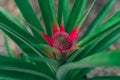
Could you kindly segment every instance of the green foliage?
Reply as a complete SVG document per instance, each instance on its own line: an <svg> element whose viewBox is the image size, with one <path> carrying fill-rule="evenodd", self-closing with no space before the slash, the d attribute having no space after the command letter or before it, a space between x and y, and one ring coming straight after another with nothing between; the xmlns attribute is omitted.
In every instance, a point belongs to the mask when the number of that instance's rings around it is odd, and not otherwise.
<svg viewBox="0 0 120 80"><path fill-rule="evenodd" d="M65 28L65 30L69 33L72 29L77 27L80 28L86 19L88 15L94 6L96 0L93 0L91 4L88 8L86 8L87 4L87 0L75 0L71 10L70 9L70 0L58 0L58 8L57 17L54 8L54 1L52 0L38 0L38 2L44 23L45 26L42 26L29 1L30 0L14 0L20 11L24 19L21 19L29 26L27 27L14 17L8 12L2 8L0 8L0 28L2 31L4 35L4 39L6 48L7 56L1 55L0 56L0 79L15 80L74 80L72 79L79 80L113 80L120 79L120 77L119 76L115 76L88 78L86 77L87 73L95 67L111 67L115 66L119 67L120 65L119 59L120 55L120 50L108 51L107 49L113 44L117 41L120 40L120 10L119 10L112 14L112 16L105 20L106 17L109 13L114 4L117 0L109 0L106 4L97 15L81 38L80 37L76 44L77 48L77 49L74 50L69 52L66 52L67 55L65 56L64 53L58 53L58 52L54 47L50 47L46 42L43 37L43 33L48 34L50 37L52 33L52 29L53 25L57 26L63 24L64 24ZM10 46L9 39L10 38L17 44L21 51L20 52L17 57L14 52ZM65 57L65 58L64 62L60 57ZM31 30L30 32L28 29L29 27ZM58 58L59 60L56 59Z"/></svg>
<svg viewBox="0 0 120 80"><path fill-rule="evenodd" d="M38 31L40 31L44 32L43 28L40 23L37 17L30 4L28 1L29 0L15 0L15 2L17 5L19 9L27 23L31 24L29 25L31 30L32 30L32 32L37 39L41 41L44 41L42 37L41 38L41 34L40 36L38 32L34 30L34 26ZM31 25L32 25L32 26L31 27Z"/></svg>
<svg viewBox="0 0 120 80"><path fill-rule="evenodd" d="M77 25L80 19L81 18L84 11L85 6L87 2L87 0L75 0L75 2L72 9L68 19L68 21L65 28L67 32L70 32L74 26L75 27ZM68 27L69 27L69 28L68 29Z"/></svg>
<svg viewBox="0 0 120 80"><path fill-rule="evenodd" d="M62 19L63 17L64 20L64 25L66 26L68 20L69 14L69 8L70 0L59 0L58 5L58 22L60 26Z"/></svg>
<svg viewBox="0 0 120 80"><path fill-rule="evenodd" d="M57 23L56 15L55 14L54 7L53 0L38 0L38 1L41 11L44 22L46 28L47 34L51 35L51 29L54 23Z"/></svg>
<svg viewBox="0 0 120 80"><path fill-rule="evenodd" d="M106 67L113 66L120 66L119 62L118 58L119 60L120 55L120 51L111 51L113 52L108 52L98 53L94 55L87 57L78 61L66 64L62 66L58 69L57 76L58 80L64 80L65 78L65 77L69 71L73 69L84 68L88 68L100 66Z"/></svg>
<svg viewBox="0 0 120 80"><path fill-rule="evenodd" d="M100 25L105 18L106 16L107 15L114 4L115 2L115 0L109 0L108 2L104 7L98 14L90 25L85 33L82 37L81 40L83 38L91 32L93 32L97 27L98 26Z"/></svg>
<svg viewBox="0 0 120 80"><path fill-rule="evenodd" d="M6 52L10 57L16 57L16 56L12 50L10 44L8 36L4 33L3 34L4 41Z"/></svg>
<svg viewBox="0 0 120 80"><path fill-rule="evenodd" d="M31 80L35 78L35 77L39 79L43 78L47 79L51 79L51 80L53 79L49 76L53 76L51 72L50 70L49 72L49 68L45 65L47 64L41 61L42 62L38 62L40 63L33 61L35 62L34 64L26 62L22 60L17 59L8 57L6 56L2 56L1 54L0 59L1 59L0 64L0 75L1 75L0 77L9 77L7 78L12 77L14 78L12 79L20 77L18 78L20 79L31 79Z"/></svg>

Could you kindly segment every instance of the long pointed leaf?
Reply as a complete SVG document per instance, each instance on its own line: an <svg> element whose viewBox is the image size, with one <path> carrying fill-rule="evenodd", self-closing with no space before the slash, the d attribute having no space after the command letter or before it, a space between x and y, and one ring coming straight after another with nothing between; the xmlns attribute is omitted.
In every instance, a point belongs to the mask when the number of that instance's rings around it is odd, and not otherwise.
<svg viewBox="0 0 120 80"><path fill-rule="evenodd" d="M67 24L65 28L67 32L70 32L71 31L73 27L75 27L77 23L78 23L80 18L81 18L84 11L85 5L86 7L87 0L76 0L73 6L72 10L68 19L68 20Z"/></svg>
<svg viewBox="0 0 120 80"><path fill-rule="evenodd" d="M106 35L104 35L104 37L99 38L101 39L93 40L93 42L89 44L87 48L86 48L79 54L81 54L81 58L79 55L79 57L77 56L76 60L78 60L85 57L89 55L91 55L97 52L103 51L104 50L114 43L120 39L120 26L117 26L119 27L114 30L113 28L113 31L109 33L106 33ZM96 41L96 42L95 43L95 41ZM104 45L104 46L103 47L103 45Z"/></svg>
<svg viewBox="0 0 120 80"><path fill-rule="evenodd" d="M86 56L94 54L96 52L104 51L106 49L111 45L120 39L120 34L119 29L120 31L120 26L118 26L116 27L110 29L112 30L108 30L105 34L100 36L94 40L93 40L89 43L84 46L82 50L80 49L73 54L68 60L68 62L70 62L74 60L77 61L75 60L80 60L82 58L86 57Z"/></svg>
<svg viewBox="0 0 120 80"><path fill-rule="evenodd" d="M9 25L10 24L12 24L17 26L21 28L27 32L28 32L24 25L23 25L15 18L8 12L2 8L0 6L0 23L1 21L3 22L7 21L5 22L10 21Z"/></svg>
<svg viewBox="0 0 120 80"><path fill-rule="evenodd" d="M119 27L114 30L113 30L112 34L110 30L109 32L111 33L108 35L107 36L108 33L105 34L107 35L103 35L105 36L100 38L96 40L95 40L91 43L89 44L88 48L86 48L83 50L79 50L78 54L80 54L76 56L75 60L78 60L87 56L94 54L98 52L100 52L104 50L110 46L110 45L114 43L118 40L120 39L120 27L118 26ZM80 72L79 70L75 70L75 71L71 72L70 79L71 77L75 75L73 78L74 79L77 75L76 76L75 73L73 72L78 72L76 74L83 74L83 75L78 76L80 77L82 77L86 75L84 74L83 73L83 72L80 68ZM86 70L88 72L92 69L85 69L87 70L82 69L85 71L86 74ZM77 52L73 53L76 54L76 53Z"/></svg>
<svg viewBox="0 0 120 80"><path fill-rule="evenodd" d="M79 20L78 25L82 26L83 23L92 9L93 8L96 1L97 0L93 0L93 2L92 3L86 11L85 14L84 13L82 19L80 19L80 22Z"/></svg>
<svg viewBox="0 0 120 80"><path fill-rule="evenodd" d="M49 80L49 79L53 80L53 79L45 75L40 72L38 72L30 70L23 69L14 67L2 66L0 66L1 67L0 70L0 77L2 77L2 79L9 80L10 79L15 80L13 79L18 80L29 80L38 79ZM31 74L31 72L32 72L32 73Z"/></svg>
<svg viewBox="0 0 120 80"><path fill-rule="evenodd" d="M110 29L114 27L115 26L119 25L120 23L120 10L118 11L113 15L102 25L98 28L92 33L88 36L80 41L78 44L78 45L82 46L87 43L93 39L97 36L104 33L105 32Z"/></svg>
<svg viewBox="0 0 120 80"><path fill-rule="evenodd" d="M40 55L42 57L41 53L30 44L31 43L27 41L29 40L24 39L20 34L17 33L16 35L16 32L12 30L8 27L7 26L2 24L1 22L0 25L0 29L2 29L11 39L17 43L17 46L18 44L20 48L24 51L30 56L36 55L37 56L38 56L39 53L39 57ZM24 45L28 46L24 48ZM21 43L21 44L20 45L20 43ZM28 51L28 49L29 49L29 50ZM31 52L32 52L32 53L31 54ZM34 53L34 54L33 55L33 53ZM37 53L37 54L36 54L36 53Z"/></svg>
<svg viewBox="0 0 120 80"><path fill-rule="evenodd" d="M35 13L30 4L28 0L14 0L16 4L21 12L23 16L29 24L30 24L36 27L36 28L42 30L40 31L44 31L40 23L39 22L39 21Z"/></svg>
<svg viewBox="0 0 120 80"><path fill-rule="evenodd" d="M69 8L70 0L59 0L58 3L58 22L60 26L62 19L63 16L64 20L64 25L66 26L69 14Z"/></svg>
<svg viewBox="0 0 120 80"><path fill-rule="evenodd" d="M119 59L120 55L120 51L112 51L110 52L105 52L90 56L83 59L79 61L66 64L60 67L57 73L57 76L58 80L64 80L66 75L67 75L70 70L81 68L88 68L102 66L102 67L115 66L120 66Z"/></svg>
<svg viewBox="0 0 120 80"><path fill-rule="evenodd" d="M50 71L49 70L46 65L43 65L45 64L41 62L41 63L38 64L40 65L36 64L32 64L18 59L12 58L5 56L0 55L0 60L1 58L0 65L0 71L1 77L2 75L8 77L6 76L13 77L17 77L15 76L19 77L18 76L17 74L15 75L14 73L18 73L19 74L24 75L28 78L30 77L30 76L28 77L27 77L27 73L29 75L31 75L31 78L32 78L32 75L35 79L35 75L37 79L39 77L40 78L44 77L42 78L50 79L48 78L53 79L50 77L51 73L50 72L47 72L47 75L45 70L47 70ZM3 75L2 73L3 71Z"/></svg>
<svg viewBox="0 0 120 80"><path fill-rule="evenodd" d="M92 9L96 1L97 0L93 0L93 2L92 3L83 15L79 20L77 24L76 24L78 27L79 30L86 19L88 15Z"/></svg>
<svg viewBox="0 0 120 80"><path fill-rule="evenodd" d="M31 39L27 37L28 36L28 34L31 35L25 30L25 26L23 26L17 19L14 18L12 15L10 15L10 13L1 8L0 8L0 22L2 22L2 23L9 25L11 27L14 26L22 30L21 35L22 33L26 33L26 35L23 36L26 36L27 39ZM15 29L16 31L20 31ZM14 28L13 28L14 29ZM26 35L27 35L27 36ZM42 41L41 42L42 42Z"/></svg>
<svg viewBox="0 0 120 80"><path fill-rule="evenodd" d="M27 33L19 27L11 24L8 24L9 21L5 21L4 24L2 23L0 23L0 27L12 40L16 42L19 47L28 54L29 57L36 59L36 57L40 57L39 58L44 56L42 55L46 55L45 54L39 47L35 46L32 45L35 44L33 45L38 44L40 44L39 41L34 38L34 37ZM3 20L7 20L5 19L7 18L3 19ZM5 24L6 24L8 25L3 25ZM45 45L44 49L46 47ZM44 46L43 44L42 46Z"/></svg>
<svg viewBox="0 0 120 80"><path fill-rule="evenodd" d="M105 18L106 16L109 12L116 0L109 0L107 4L105 6L98 14L92 22L85 33L84 34L81 39L88 35L90 33L94 31L102 22Z"/></svg>
<svg viewBox="0 0 120 80"><path fill-rule="evenodd" d="M34 25L31 27L35 27L40 31L44 32L43 28L40 23L37 17L30 4L28 0L14 0L16 4L21 12L26 21L27 22L32 25ZM36 38L42 41L40 35L37 34L36 31L35 31L30 27L33 33Z"/></svg>
<svg viewBox="0 0 120 80"><path fill-rule="evenodd" d="M28 46L28 44L31 45L31 43L34 44L40 44L40 41L35 38L30 34L23 28L25 26L22 25L10 15L8 15L10 14L1 8L0 9L0 24L4 26L0 26L2 29L2 30L6 32L7 30L7 34L12 40L13 38L15 42L19 45L20 45L21 49L26 50L24 51L28 51L26 53L30 54L30 52L28 52L33 50L34 51L35 49L36 48L33 49L33 48L29 50L27 49L31 46ZM37 51L38 55L39 54L41 53L37 50L35 52L32 53L35 53ZM24 46L26 45L29 47L25 48L22 46ZM22 40L22 43L23 43L25 44L23 44L18 44L21 43ZM27 44L25 43L24 42L26 42L27 41ZM17 37L14 36L17 35ZM24 41L25 39L26 41ZM31 47L33 47L32 45Z"/></svg>
<svg viewBox="0 0 120 80"><path fill-rule="evenodd" d="M8 36L4 33L2 33L3 35L5 48L6 49L6 53L11 57L16 57L15 53L13 52L11 47L10 44Z"/></svg>
<svg viewBox="0 0 120 80"><path fill-rule="evenodd" d="M57 21L55 13L54 8L53 0L38 0L38 1L41 11L44 22L45 26L46 26L46 30L48 35L51 35L51 29L53 25L53 24L57 24Z"/></svg>

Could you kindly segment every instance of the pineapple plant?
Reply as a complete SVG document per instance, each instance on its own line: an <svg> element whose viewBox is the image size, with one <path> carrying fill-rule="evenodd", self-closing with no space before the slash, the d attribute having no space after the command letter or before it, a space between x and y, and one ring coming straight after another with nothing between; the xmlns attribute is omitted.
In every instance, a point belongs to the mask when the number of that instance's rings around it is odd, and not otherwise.
<svg viewBox="0 0 120 80"><path fill-rule="evenodd" d="M87 73L91 71L94 67L107 67L120 66L119 57L120 59L120 51L119 49L115 50L108 50L109 46L113 44L120 39L120 10L119 10L112 14L112 16L106 18L112 7L117 0L109 0L106 4L96 16L92 22L90 24L84 34L80 37L78 37L79 31L81 28L88 15L94 6L96 0L91 0L92 2L90 6L86 8L88 0L74 0L74 3L71 10L70 7L70 0L58 0L58 9L57 13L54 9L54 1L52 0L38 0L38 5L39 3L40 10L44 24L44 25L41 24L30 3L29 0L14 0L21 13L23 18L20 19L27 25L24 24L16 18L11 15L10 13L2 8L0 8L0 28L4 35L6 46L7 51L8 55L6 56L4 55L0 55L0 79L11 80L75 80L112 80L120 79L120 77L118 76L97 77L93 78L87 78ZM12 50L8 41L8 37L12 39L17 45L20 49L20 54L16 55L14 51Z"/></svg>

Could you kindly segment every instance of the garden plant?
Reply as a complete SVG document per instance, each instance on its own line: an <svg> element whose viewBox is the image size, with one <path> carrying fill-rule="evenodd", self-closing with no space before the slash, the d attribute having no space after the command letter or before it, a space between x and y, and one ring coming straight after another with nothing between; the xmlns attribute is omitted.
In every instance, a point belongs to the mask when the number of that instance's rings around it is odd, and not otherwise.
<svg viewBox="0 0 120 80"><path fill-rule="evenodd" d="M87 7L88 1L89 0L73 0L72 9L70 6L70 0L57 0L58 2L57 11L54 10L54 0L39 0L37 1L39 5L40 11L42 17L42 21L40 20L39 19L31 5L29 1L30 0L14 0L14 1L19 9L21 14L21 18L16 18L14 17L7 11L1 7L0 10L0 28L4 36L5 43L7 55L0 55L0 79L9 80L117 80L115 79L120 80L120 76L107 76L91 78L87 78L87 74L95 67L112 67L114 66L119 67L120 65L120 49L114 50L107 49L117 41L120 40L120 10L118 10L111 15L112 16L107 16L110 12L110 11L117 0L107 0L107 2L97 14L86 30L81 37L77 36L79 35L79 31L83 25L87 17L91 11L95 4L96 0L90 0L91 4ZM17 45L20 49L19 54L15 55L17 54L11 49L9 41L9 38L13 40ZM43 21L44 23L41 22Z"/></svg>

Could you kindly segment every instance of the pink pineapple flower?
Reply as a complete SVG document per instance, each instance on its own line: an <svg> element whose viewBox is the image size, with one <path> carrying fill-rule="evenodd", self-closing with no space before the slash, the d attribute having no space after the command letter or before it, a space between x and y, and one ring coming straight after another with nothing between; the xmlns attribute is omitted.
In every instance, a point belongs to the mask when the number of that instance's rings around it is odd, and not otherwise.
<svg viewBox="0 0 120 80"><path fill-rule="evenodd" d="M52 32L52 36L50 37L47 35L43 33L42 35L45 40L46 40L49 45L50 46L58 50L60 54L61 53L67 52L74 49L75 47L73 44L73 43L77 36L78 32L78 27L73 28L73 30L68 34L69 33L65 32L63 23L61 26L60 24L60 28L58 25L54 24L53 23Z"/></svg>

